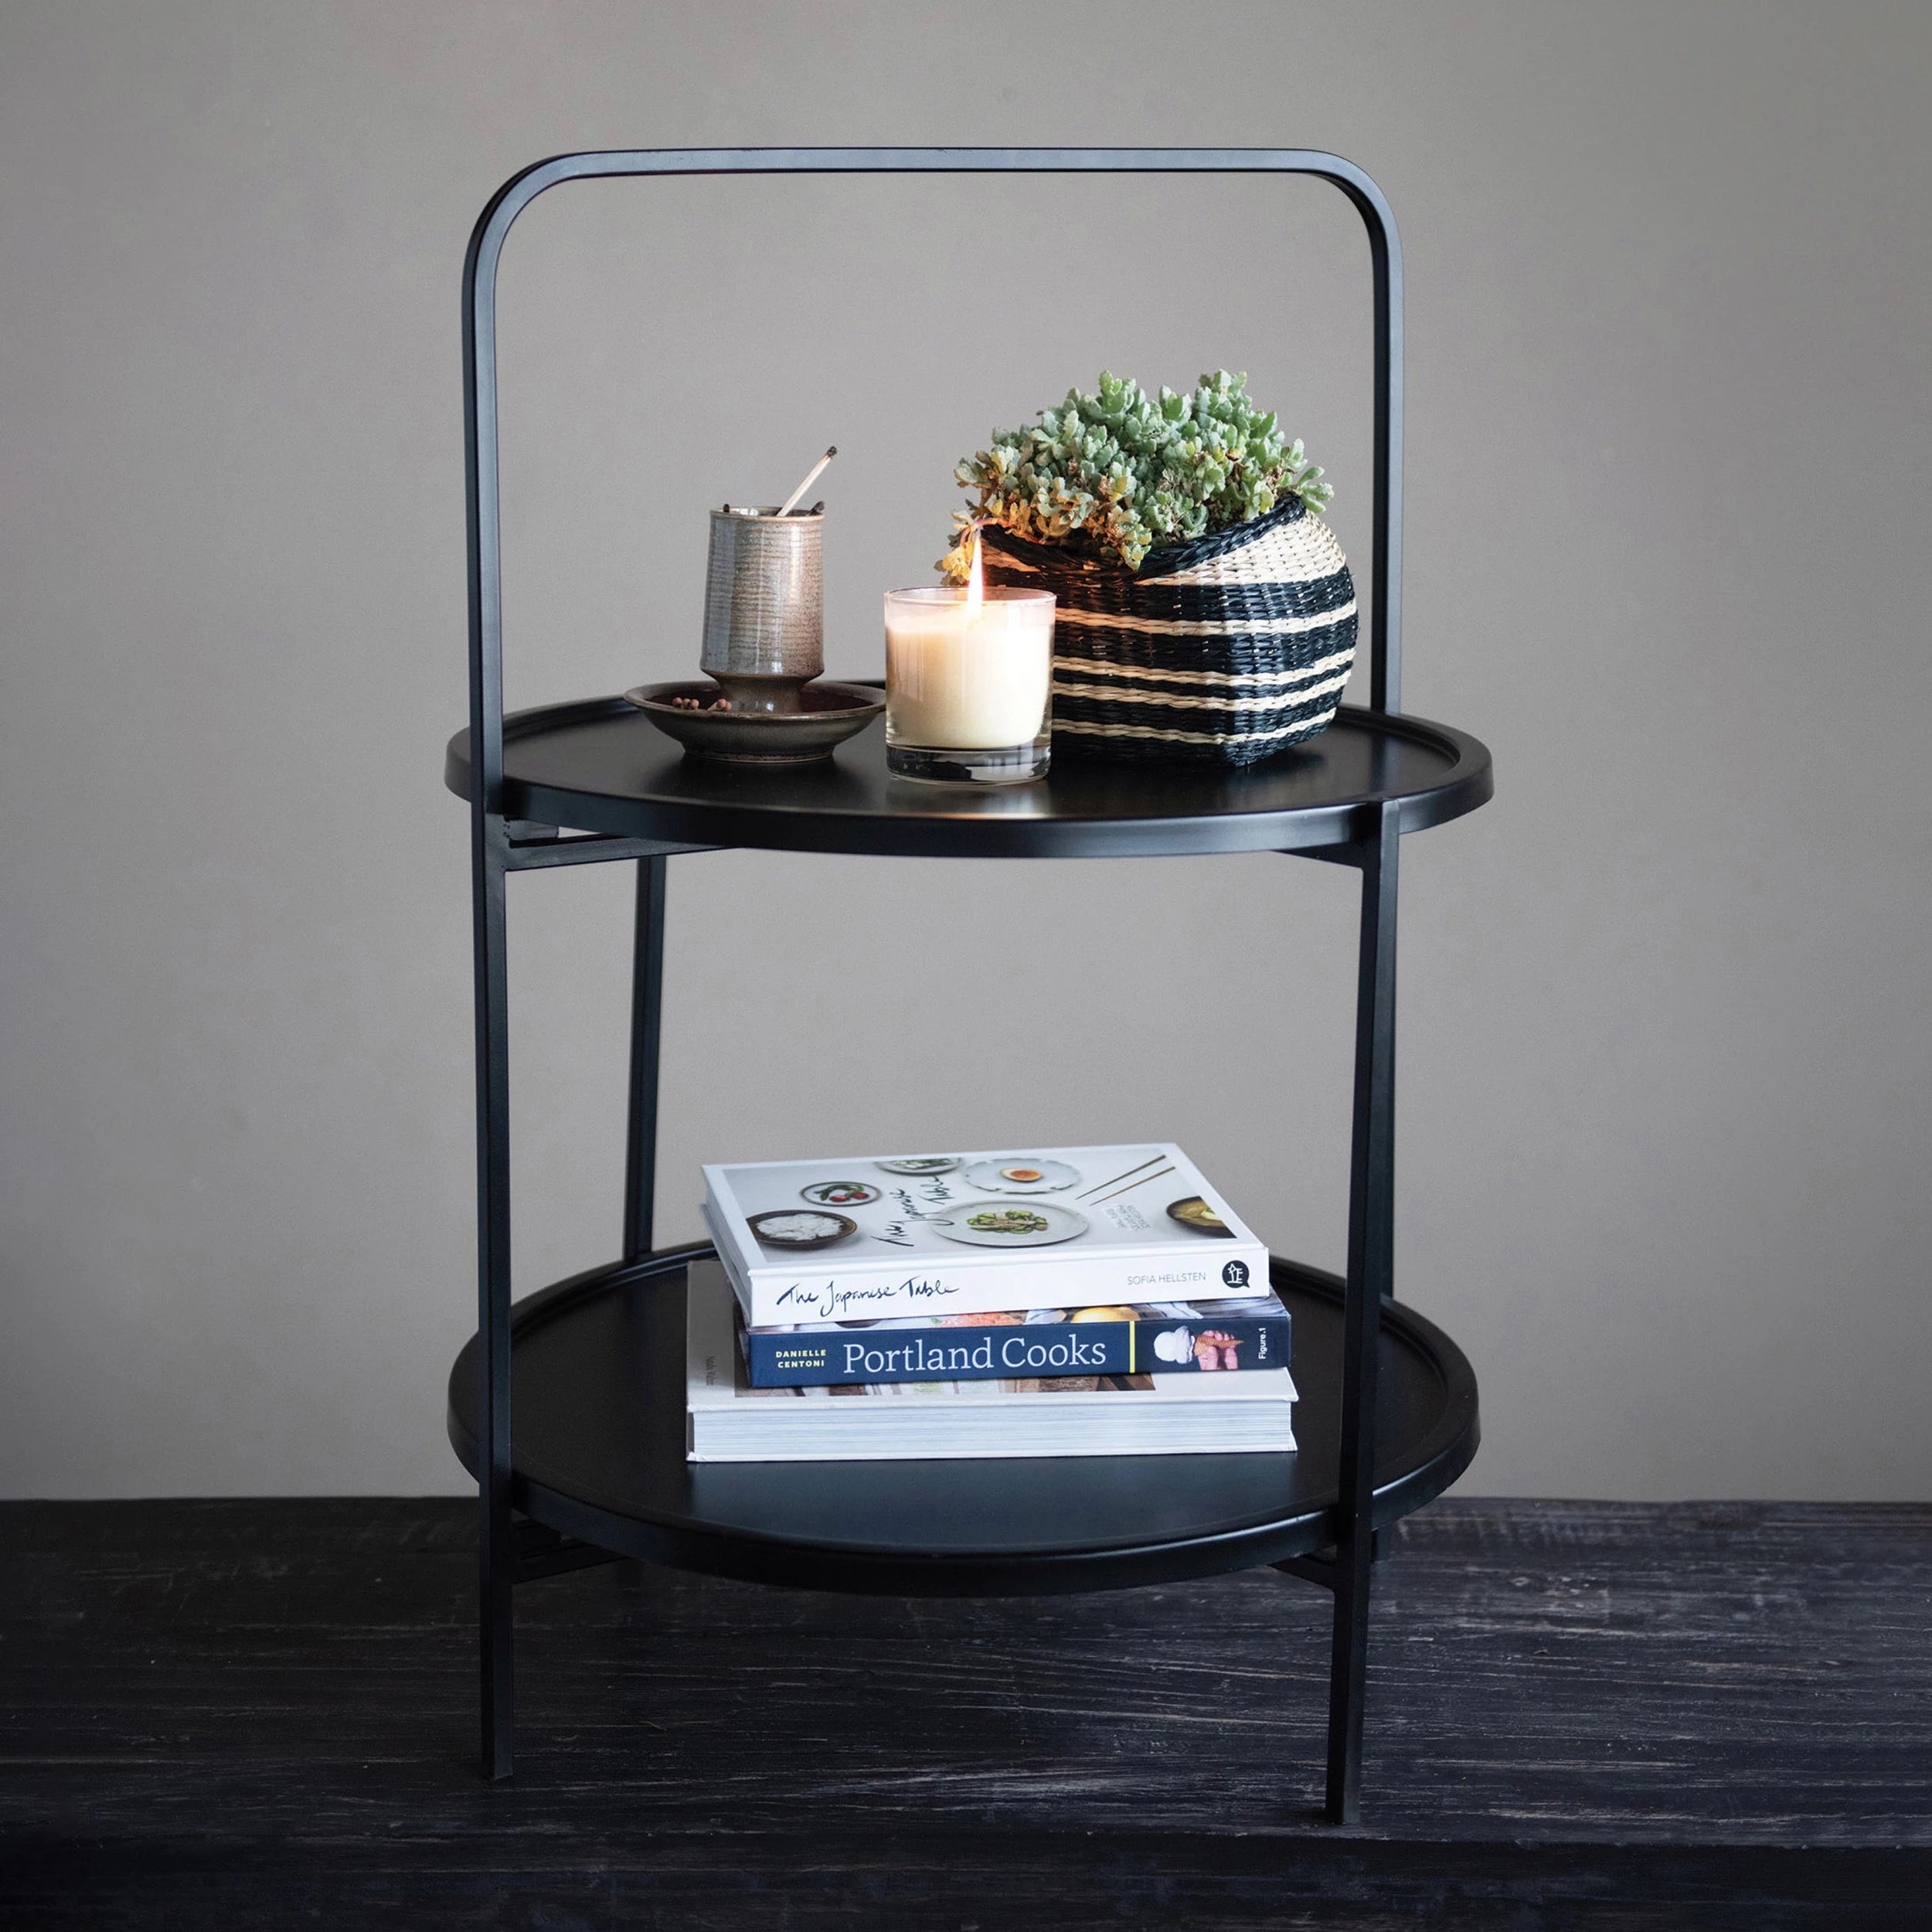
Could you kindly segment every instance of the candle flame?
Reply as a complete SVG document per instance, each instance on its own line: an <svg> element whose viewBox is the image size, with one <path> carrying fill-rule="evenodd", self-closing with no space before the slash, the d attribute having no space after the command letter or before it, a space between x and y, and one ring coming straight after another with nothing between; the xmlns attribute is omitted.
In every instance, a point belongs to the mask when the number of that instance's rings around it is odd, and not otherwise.
<svg viewBox="0 0 1932 1932"><path fill-rule="evenodd" d="M969 623L978 617L984 602L984 582L979 533L976 527L970 534L971 549L969 570L964 600L964 608Z"/></svg>

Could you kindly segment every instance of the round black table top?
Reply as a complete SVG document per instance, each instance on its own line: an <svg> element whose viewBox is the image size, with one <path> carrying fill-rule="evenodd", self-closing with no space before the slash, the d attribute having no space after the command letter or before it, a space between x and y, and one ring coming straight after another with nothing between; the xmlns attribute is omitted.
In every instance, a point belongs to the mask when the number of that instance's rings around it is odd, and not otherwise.
<svg viewBox="0 0 1932 1932"><path fill-rule="evenodd" d="M1244 769L1057 757L1046 780L1012 787L935 785L893 777L886 769L883 723L875 723L823 761L769 767L689 757L637 709L617 697L532 709L505 719L503 817L577 830L693 845L958 856L1093 856L1301 849L1348 843L1366 832L1362 808L1396 799L1400 831L1419 830L1474 810L1492 794L1490 753L1478 740L1441 724L1345 706L1321 736ZM459 796L470 796L469 733L463 731L449 743L445 781Z"/></svg>
<svg viewBox="0 0 1932 1932"><path fill-rule="evenodd" d="M1272 1282L1291 1312L1297 1453L938 1461L690 1464L685 1459L685 1267L712 1252L702 1247L594 1270L519 1303L513 1316L513 1505L533 1519L613 1551L688 1569L793 1586L910 1596L1040 1594L1139 1585L1257 1566L1315 1552L1334 1541L1342 1339L1341 1284L1334 1277L1276 1259ZM1383 1527L1438 1495L1469 1464L1478 1441L1476 1386L1469 1364L1450 1339L1411 1310L1383 1304L1374 1522ZM465 1465L475 1472L481 1396L479 1344L474 1337L456 1359L449 1384L450 1438Z"/></svg>

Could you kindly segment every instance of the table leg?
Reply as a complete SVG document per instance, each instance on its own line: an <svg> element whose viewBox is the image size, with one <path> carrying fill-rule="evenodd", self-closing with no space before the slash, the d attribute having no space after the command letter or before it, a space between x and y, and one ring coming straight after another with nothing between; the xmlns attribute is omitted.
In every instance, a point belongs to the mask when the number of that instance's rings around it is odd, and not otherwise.
<svg viewBox="0 0 1932 1932"><path fill-rule="evenodd" d="M655 855L638 860L623 1253L628 1259L649 1253L653 1241L666 858Z"/></svg>
<svg viewBox="0 0 1932 1932"><path fill-rule="evenodd" d="M1396 806L1385 801L1363 851L1349 1247L1334 1586L1335 1594L1325 1811L1330 1823L1352 1824L1359 1819L1370 1577L1373 1550L1372 1517L1380 1305L1392 1286L1396 933L1398 842Z"/></svg>
<svg viewBox="0 0 1932 1932"><path fill-rule="evenodd" d="M507 835L501 818L483 815L474 855L474 928L478 1168L478 1296L483 1386L479 1454L479 1608L482 1762L486 1777L504 1778L512 1770L514 1553L511 1516L511 1303L506 933Z"/></svg>

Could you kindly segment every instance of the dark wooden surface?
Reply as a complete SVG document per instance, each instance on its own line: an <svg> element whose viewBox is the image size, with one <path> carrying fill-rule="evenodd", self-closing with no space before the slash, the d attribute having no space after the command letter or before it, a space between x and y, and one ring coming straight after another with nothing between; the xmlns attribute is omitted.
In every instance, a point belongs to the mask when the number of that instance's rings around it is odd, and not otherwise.
<svg viewBox="0 0 1932 1932"><path fill-rule="evenodd" d="M491 1787L474 1774L471 1513L444 1501L0 1505L0 1664L7 1680L0 1774L0 1925L790 1927L855 1923L1003 1932L1011 1927L1276 1926L1932 1927L1932 1507L1492 1504L1448 1498L1402 1524L1380 1572L1372 1642L1365 1828L1336 1834L1318 1823L1328 1600L1270 1571L1094 1597L952 1602L834 1597L616 1565L521 1591L521 1775Z"/></svg>

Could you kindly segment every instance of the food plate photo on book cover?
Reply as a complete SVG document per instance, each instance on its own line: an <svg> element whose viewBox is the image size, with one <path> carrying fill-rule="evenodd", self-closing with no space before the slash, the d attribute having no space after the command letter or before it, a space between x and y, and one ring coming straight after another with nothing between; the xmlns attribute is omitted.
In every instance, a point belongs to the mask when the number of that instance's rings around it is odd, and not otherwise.
<svg viewBox="0 0 1932 1932"><path fill-rule="evenodd" d="M1084 1216L1066 1207L1046 1201L1015 1202L1009 1199L969 1202L953 1209L948 1219L932 1223L935 1232L948 1240L971 1245L998 1248L1034 1247L1052 1245L1075 1239L1087 1232L1090 1225Z"/></svg>
<svg viewBox="0 0 1932 1932"><path fill-rule="evenodd" d="M801 1198L815 1206L832 1208L869 1204L880 1199L880 1190L870 1184L855 1180L834 1180L807 1186L801 1191Z"/></svg>
<svg viewBox="0 0 1932 1932"><path fill-rule="evenodd" d="M928 1155L876 1160L873 1165L883 1171L899 1175L920 1176L949 1172L959 1165L957 1157Z"/></svg>
<svg viewBox="0 0 1932 1932"><path fill-rule="evenodd" d="M762 1245L791 1251L826 1247L858 1233L858 1223L846 1216L822 1210L789 1210L779 1209L751 1216L747 1224Z"/></svg>
<svg viewBox="0 0 1932 1932"><path fill-rule="evenodd" d="M975 1162L964 1169L961 1178L967 1185L995 1192L1027 1195L1057 1192L1078 1185L1083 1178L1079 1169L1063 1162L1041 1158L1003 1158Z"/></svg>
<svg viewBox="0 0 1932 1932"><path fill-rule="evenodd" d="M1201 1196L1192 1196L1171 1202L1165 1211L1174 1221L1196 1232L1213 1236L1233 1238L1233 1232L1215 1210Z"/></svg>

